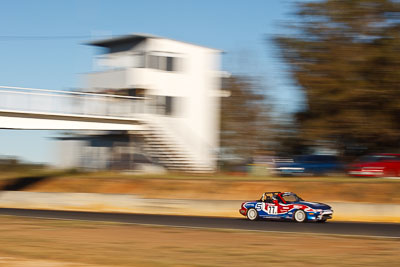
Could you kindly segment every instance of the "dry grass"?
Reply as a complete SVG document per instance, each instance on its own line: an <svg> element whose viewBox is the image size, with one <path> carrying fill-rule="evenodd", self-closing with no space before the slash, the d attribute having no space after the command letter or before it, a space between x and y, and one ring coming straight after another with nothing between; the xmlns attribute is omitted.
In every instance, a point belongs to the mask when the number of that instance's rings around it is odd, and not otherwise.
<svg viewBox="0 0 400 267"><path fill-rule="evenodd" d="M250 176L204 175L193 176L178 174L156 175L139 175L111 172L89 173L65 173L48 171L44 173L36 173L31 177L40 176L46 177L38 182L30 184L17 190L44 192L72 192L137 194L147 198L207 199L228 200L248 200L258 198L263 191L294 191L307 200L326 202L335 201L389 203L400 203L400 180L339 177L254 177ZM0 188L14 181L18 181L18 175L14 173L9 175L10 179L4 179L8 175L3 173L0 182ZM23 177L30 176L27 174L19 175Z"/></svg>
<svg viewBox="0 0 400 267"><path fill-rule="evenodd" d="M358 238L288 234L246 232L232 231L214 231L187 229L168 227L148 227L133 225L126 225L111 223L100 223L69 221L57 221L0 216L0 266L88 266L156 266L259 266L284 264L292 266L314 265L333 266L349 265L360 266L396 266L400 260L400 240Z"/></svg>

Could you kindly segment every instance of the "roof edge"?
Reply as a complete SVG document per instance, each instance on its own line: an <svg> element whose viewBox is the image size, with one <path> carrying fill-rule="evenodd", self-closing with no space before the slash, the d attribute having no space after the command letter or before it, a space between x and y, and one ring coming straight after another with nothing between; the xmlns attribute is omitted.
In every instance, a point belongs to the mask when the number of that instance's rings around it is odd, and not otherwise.
<svg viewBox="0 0 400 267"><path fill-rule="evenodd" d="M225 51L218 49L209 47L192 43L178 40L170 38L163 37L155 35L143 33L133 33L131 34L123 35L115 37L104 39L95 40L83 43L85 45L89 45L103 47L109 47L110 44L120 42L137 39L164 39L187 44L204 48L212 50L223 53Z"/></svg>

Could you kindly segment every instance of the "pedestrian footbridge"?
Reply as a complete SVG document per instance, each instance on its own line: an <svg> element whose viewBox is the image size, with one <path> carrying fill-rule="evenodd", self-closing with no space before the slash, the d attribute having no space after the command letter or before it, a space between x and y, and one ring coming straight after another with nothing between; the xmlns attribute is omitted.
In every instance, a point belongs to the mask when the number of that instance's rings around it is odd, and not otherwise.
<svg viewBox="0 0 400 267"><path fill-rule="evenodd" d="M142 130L141 115L150 112L144 108L146 99L143 97L137 97L68 91L61 91L20 87L0 86L0 128L7 129L26 129L49 130Z"/></svg>

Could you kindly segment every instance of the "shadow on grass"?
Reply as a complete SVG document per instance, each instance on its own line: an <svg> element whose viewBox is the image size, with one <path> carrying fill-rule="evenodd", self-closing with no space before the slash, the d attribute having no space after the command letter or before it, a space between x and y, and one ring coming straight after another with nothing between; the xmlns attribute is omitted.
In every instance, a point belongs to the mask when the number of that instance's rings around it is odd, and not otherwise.
<svg viewBox="0 0 400 267"><path fill-rule="evenodd" d="M0 191L23 191L29 188L31 188L47 180L50 180L66 173L67 172L61 172L59 173L41 174L29 176L14 178L5 180L1 185L0 183Z"/></svg>
<svg viewBox="0 0 400 267"><path fill-rule="evenodd" d="M0 186L0 190L3 191L23 191L23 190L33 186L48 179L52 178L52 176L36 176L32 177L26 177L11 179L7 181L4 185Z"/></svg>

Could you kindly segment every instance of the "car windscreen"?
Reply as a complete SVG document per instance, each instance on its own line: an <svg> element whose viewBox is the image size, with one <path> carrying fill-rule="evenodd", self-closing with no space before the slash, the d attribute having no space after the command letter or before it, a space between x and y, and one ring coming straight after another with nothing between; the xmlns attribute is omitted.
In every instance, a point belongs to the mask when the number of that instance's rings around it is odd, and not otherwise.
<svg viewBox="0 0 400 267"><path fill-rule="evenodd" d="M321 163L334 162L338 162L337 157L328 155L301 155L303 156L299 156L295 157L295 162L304 163Z"/></svg>
<svg viewBox="0 0 400 267"><path fill-rule="evenodd" d="M301 201L303 200L295 194L285 194L281 196L283 197L282 198L288 203L296 202Z"/></svg>
<svg viewBox="0 0 400 267"><path fill-rule="evenodd" d="M378 162L388 160L399 160L399 158L393 155L368 155L366 156L360 157L359 161L362 162Z"/></svg>

